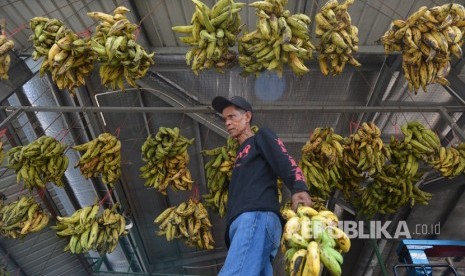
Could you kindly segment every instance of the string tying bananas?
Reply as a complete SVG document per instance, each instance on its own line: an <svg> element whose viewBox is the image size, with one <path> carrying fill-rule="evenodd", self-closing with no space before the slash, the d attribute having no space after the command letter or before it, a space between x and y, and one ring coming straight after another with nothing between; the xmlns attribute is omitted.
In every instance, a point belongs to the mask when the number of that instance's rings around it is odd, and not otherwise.
<svg viewBox="0 0 465 276"><path fill-rule="evenodd" d="M362 66L353 56L359 49L358 29L355 25L351 25L351 18L348 12L348 8L353 4L354 0L347 0L340 5L337 0L329 0L315 16L316 26L315 30L317 37L320 37L320 42L318 48L319 52L318 59L321 72L326 76L330 74L335 75L341 74L347 62L356 67Z"/></svg>
<svg viewBox="0 0 465 276"><path fill-rule="evenodd" d="M8 152L8 167L14 170L16 174L16 179L18 184L23 178L25 188L31 191L34 187L45 188L45 184L50 181L52 181L58 186L63 187L64 185L62 178L68 166L69 160L67 156L64 153L67 146L61 143L54 138L49 136L42 136L25 146L19 146L11 148Z"/></svg>
<svg viewBox="0 0 465 276"><path fill-rule="evenodd" d="M85 153L81 155L80 159L74 167L79 167L81 172L87 180L89 177L96 177L101 175L103 182L111 186L121 177L121 141L111 134L109 133L103 133L96 138L86 143L80 145L76 145L71 148L77 151L85 151Z"/></svg>
<svg viewBox="0 0 465 276"><path fill-rule="evenodd" d="M91 12L87 13L90 18L101 21L97 27L94 35L91 39L91 46L98 56L98 60L102 63L100 67L99 72L103 85L114 89L118 88L124 91L124 80L133 87L137 87L136 80L145 76L150 66L154 64L153 57L155 53L148 54L144 48L135 41L136 37L134 33L138 26L130 22L125 15L130 10L123 6L119 6L113 11L113 15L100 12Z"/></svg>
<svg viewBox="0 0 465 276"><path fill-rule="evenodd" d="M235 45L237 37L243 27L239 13L242 7L246 5L245 3L236 3L231 0L220 0L214 4L211 9L205 4L199 0L192 0L195 5L195 10L190 23L192 24L185 26L173 26L172 30L179 33L188 35L189 36L179 37L180 41L192 46L186 54L185 58L187 65L190 65L193 72L198 75L199 71L209 69L215 67L217 71L223 72L223 68L230 67L236 59L236 53L228 49Z"/></svg>
<svg viewBox="0 0 465 276"><path fill-rule="evenodd" d="M299 206L296 213L290 209L283 209L282 214L287 221L285 225L281 242L281 250L283 251L288 275L305 276L314 276L319 275L322 268L321 263L327 268L331 275L341 275L342 271L341 266L343 262L343 257L341 253L347 253L350 249L351 243L349 238L342 230L337 227L339 221L336 215L332 212L328 210L323 210L319 211L307 206Z"/></svg>
<svg viewBox="0 0 465 276"><path fill-rule="evenodd" d="M171 183L172 190L191 190L193 182L188 168L189 162L189 156L187 152L188 146L192 144L194 139L189 140L179 134L179 127L172 128L160 127L155 137L149 136L142 146L142 159L146 164L140 168L142 178L146 179L145 186L153 187L164 195L167 194L166 190Z"/></svg>
<svg viewBox="0 0 465 276"><path fill-rule="evenodd" d="M100 207L97 203L93 205L84 207L78 210L68 217L57 216L57 225L50 227L58 232L56 232L57 237L65 238L70 237L69 242L63 251L69 251L74 254L78 254L85 253L91 250L97 251L101 254L110 253L116 249L120 237L127 234L125 227L126 222L124 217L115 211L119 204L115 204L111 209L105 209L103 213L99 214Z"/></svg>
<svg viewBox="0 0 465 276"><path fill-rule="evenodd" d="M1 34L0 37L0 79L4 79L4 80L8 79L8 73L10 65L11 59L9 52L11 50L14 48L14 41L9 39L3 34Z"/></svg>
<svg viewBox="0 0 465 276"><path fill-rule="evenodd" d="M191 247L196 247L209 250L214 249L214 242L211 231L212 224L210 223L208 212L205 208L202 203L194 199L190 199L186 202L182 202L180 205L167 208L154 220L154 224L159 224L159 230L156 235L160 236L165 235L166 239L169 241L180 238L184 239L186 244Z"/></svg>
<svg viewBox="0 0 465 276"><path fill-rule="evenodd" d="M314 45L310 42L309 27L311 20L306 14L291 14L289 10L284 10L287 0L267 0L254 2L248 5L255 8L258 19L256 29L240 37L238 46L239 54L239 63L244 69L241 75L246 76L253 73L256 77L261 72L265 70L275 70L279 76L282 76L283 67L286 62L295 74L299 77L310 71L303 62L312 58L312 54L315 49Z"/></svg>
<svg viewBox="0 0 465 276"><path fill-rule="evenodd" d="M344 150L341 144L343 139L343 137L335 133L332 128L316 128L310 138L302 148L302 157L299 163L299 167L302 169L303 173L307 180L311 194L317 195L324 199L328 199L335 187L342 188L340 183L341 177L339 170Z"/></svg>
<svg viewBox="0 0 465 276"><path fill-rule="evenodd" d="M18 238L23 239L28 233L37 232L45 228L49 221L49 216L34 200L31 196L27 197L23 196L20 199L3 206L3 200L0 201L0 234L4 237L18 239Z"/></svg>
<svg viewBox="0 0 465 276"><path fill-rule="evenodd" d="M403 62L402 66L405 78L408 82L409 91L417 93L420 88L427 93L427 86L433 83L437 83L443 85L448 85L449 81L445 77L449 74L451 66L450 64L451 54L455 56L459 59L462 57L463 33L465 30L465 9L462 5L455 3L450 3L439 6L428 9L426 6L422 6L408 18L404 21L399 19L392 22L391 26L379 40L384 46L386 54L391 52L402 51Z"/></svg>

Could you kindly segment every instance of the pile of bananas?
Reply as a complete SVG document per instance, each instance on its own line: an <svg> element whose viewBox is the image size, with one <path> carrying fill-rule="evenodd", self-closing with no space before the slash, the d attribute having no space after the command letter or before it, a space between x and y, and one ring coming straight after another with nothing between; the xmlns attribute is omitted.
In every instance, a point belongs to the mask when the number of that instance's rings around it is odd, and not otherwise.
<svg viewBox="0 0 465 276"><path fill-rule="evenodd" d="M439 154L430 156L427 160L428 165L429 164L437 170L444 176L450 178L456 177L465 172L465 142L455 147L450 147L446 148L444 147L440 147Z"/></svg>
<svg viewBox="0 0 465 276"><path fill-rule="evenodd" d="M19 183L22 178L24 181L24 186L31 191L36 186L44 189L46 182L53 181L57 186L61 187L65 185L62 181L62 177L67 169L69 161L67 156L64 153L67 146L61 143L52 137L48 136L42 136L25 146L17 146L10 149L7 154L8 156L8 167L14 170L17 175L17 183Z"/></svg>
<svg viewBox="0 0 465 276"><path fill-rule="evenodd" d="M351 18L348 12L348 8L353 4L354 0L347 0L343 3L339 5L338 0L329 0L315 16L316 26L316 34L320 39L318 60L321 72L326 76L330 73L333 75L341 74L347 62L354 66L359 67L362 65L353 57L353 53L357 52L359 47L358 28L351 24Z"/></svg>
<svg viewBox="0 0 465 276"><path fill-rule="evenodd" d="M59 89L68 89L71 94L75 95L75 88L80 86L85 85L85 78L90 74L94 67L94 61L96 60L97 56L90 46L90 40L85 38L81 38L70 30L66 30L62 37L56 40L48 52L48 57L44 59L40 71L41 77L47 68L51 73L53 81L56 83Z"/></svg>
<svg viewBox="0 0 465 276"><path fill-rule="evenodd" d="M57 19L52 19L44 17L35 17L30 20L29 24L30 28L34 33L28 39L33 41L34 50L31 56L33 60L37 60L42 57L45 57L45 59L41 66L46 68L44 69L41 68L40 73L43 74L49 65L45 61L48 57L50 49L54 45L56 41L63 37L69 30L66 26L64 26L63 22Z"/></svg>
<svg viewBox="0 0 465 276"><path fill-rule="evenodd" d="M40 231L45 228L49 221L49 215L34 201L33 197L26 197L22 196L20 199L4 206L2 201L0 204L0 235L9 238L24 238L28 233Z"/></svg>
<svg viewBox="0 0 465 276"><path fill-rule="evenodd" d="M200 70L210 69L214 66L218 71L222 72L222 68L228 67L232 65L236 58L236 54L228 49L235 45L237 36L240 32L242 27L239 13L242 7L246 5L245 3L236 3L232 0L220 0L214 4L211 9L199 0L192 0L195 5L195 11L191 21L191 25L183 26L173 26L172 30L179 33L189 35L178 39L182 42L193 46L186 54L186 63L191 66L192 70L197 76Z"/></svg>
<svg viewBox="0 0 465 276"><path fill-rule="evenodd" d="M116 137L109 133L103 133L96 138L84 144L73 146L72 148L77 151L86 151L81 157L75 167L79 167L81 172L86 177L84 178L96 177L101 174L103 182L112 186L114 182L120 178L121 174L121 142Z"/></svg>
<svg viewBox="0 0 465 276"><path fill-rule="evenodd" d="M303 173L307 180L311 194L317 195L324 199L328 199L332 191L337 187L342 188L340 184L341 176L339 172L344 150L342 144L343 137L335 133L332 128L316 128L313 132L310 138L302 148L302 157L299 163L299 167L302 169Z"/></svg>
<svg viewBox="0 0 465 276"><path fill-rule="evenodd" d="M101 254L109 253L113 252L117 245L120 237L127 234L126 228L126 222L124 217L114 210L120 205L116 204L110 209L106 209L99 215L100 205L96 204L92 206L87 206L78 210L68 217L57 216L57 225L50 228L57 230L56 235L63 238L70 237L70 241L63 251L69 251L74 254L78 254L87 252L91 250L97 251Z"/></svg>
<svg viewBox="0 0 465 276"><path fill-rule="evenodd" d="M428 9L425 5L421 7L408 18L404 21L399 19L392 22L391 27L380 39L380 42L384 44L386 53L397 51L402 51L403 62L402 66L404 75L408 82L409 90L416 92L421 88L426 92L426 86L432 83L437 83L443 85L448 85L449 83L445 77L448 75L451 67L450 63L451 53L460 59L462 55L461 47L464 41L462 35L465 30L465 9L462 5L455 3L450 3L440 6L436 6Z"/></svg>
<svg viewBox="0 0 465 276"><path fill-rule="evenodd" d="M14 42L13 40L9 40L4 34L1 34L0 37L0 79L8 79L8 73L10 65L11 58L8 52L14 48Z"/></svg>
<svg viewBox="0 0 465 276"><path fill-rule="evenodd" d="M151 65L154 64L153 57L155 53L147 54L144 48L135 41L136 37L134 31L139 27L130 22L125 14L130 10L123 6L119 6L114 10L112 15L100 12L91 12L87 13L89 17L100 21L100 23L96 28L95 34L91 39L91 47L98 54L98 59L101 63L99 71L102 82L102 84L113 89L118 88L124 91L124 85L123 80L125 79L130 86L137 87L135 80L142 78L146 73Z"/></svg>
<svg viewBox="0 0 465 276"><path fill-rule="evenodd" d="M306 14L297 14L291 15L290 11L283 8L289 0L267 0L254 2L248 5L255 8L258 19L257 24L257 29L240 37L238 46L239 54L239 63L244 68L243 75L255 74L257 76L262 70L275 70L279 76L282 76L283 67L286 62L297 76L301 76L310 71L303 62L312 58L312 54L315 49L314 45L310 42L309 25L312 21Z"/></svg>
<svg viewBox="0 0 465 276"><path fill-rule="evenodd" d="M282 239L282 248L287 265L287 271L289 275L320 275L321 263L327 268L331 275L342 275L341 266L343 262L343 257L341 253L347 253L350 249L351 243L349 238L342 230L337 227L338 223L338 218L334 213L328 210L319 211L307 206L299 206L296 213L289 209L283 210L283 215L287 220L284 229Z"/></svg>
<svg viewBox="0 0 465 276"><path fill-rule="evenodd" d="M154 137L148 136L141 149L142 153L142 159L146 164L140 168L142 178L146 179L145 186L152 187L156 189L164 195L167 194L166 190L170 183L173 190L191 190L193 182L190 172L188 168L189 162L189 156L187 150L189 145L193 144L194 138L190 140L179 134L179 128L174 128L160 127L158 132Z"/></svg>
<svg viewBox="0 0 465 276"><path fill-rule="evenodd" d="M165 210L154 220L154 224L159 224L159 230L156 235L165 235L167 240L170 241L176 238L183 238L188 246L192 247L196 246L201 249L214 249L214 242L211 231L212 224L209 219L208 213L202 203L194 199L190 199L186 202L182 202L179 206L170 207Z"/></svg>

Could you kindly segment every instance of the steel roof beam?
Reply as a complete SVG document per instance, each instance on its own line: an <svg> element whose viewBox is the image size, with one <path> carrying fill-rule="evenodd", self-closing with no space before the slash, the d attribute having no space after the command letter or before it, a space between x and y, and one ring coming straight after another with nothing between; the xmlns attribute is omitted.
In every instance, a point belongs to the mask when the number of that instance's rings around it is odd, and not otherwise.
<svg viewBox="0 0 465 276"><path fill-rule="evenodd" d="M258 106L254 107L254 113L261 113L281 111L325 113L356 112L382 112L386 113L395 112L439 112L443 109L448 112L464 112L464 106L443 106L439 105L422 106L408 105L404 106L400 105L392 106L340 106L335 105L321 106ZM0 106L0 108L9 111L20 110L27 113L32 112L61 112L65 113L70 112L95 113L101 112L106 113L125 113L144 112L149 113L154 112L177 113L208 113L213 114L217 112L209 106L189 106L167 107L126 107L116 106L112 107L78 106ZM154 88L150 90L156 91Z"/></svg>

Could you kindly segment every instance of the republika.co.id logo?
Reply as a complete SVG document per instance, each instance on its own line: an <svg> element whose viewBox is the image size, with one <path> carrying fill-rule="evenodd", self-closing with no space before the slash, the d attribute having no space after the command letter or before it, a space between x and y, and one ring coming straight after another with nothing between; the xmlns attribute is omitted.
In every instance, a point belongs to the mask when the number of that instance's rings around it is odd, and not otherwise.
<svg viewBox="0 0 465 276"><path fill-rule="evenodd" d="M392 221L339 221L338 226L350 239L358 238L359 239L409 239L416 235L440 235L440 222L433 224L416 224L409 227L406 221L398 221L396 226ZM391 231L387 230L391 227Z"/></svg>

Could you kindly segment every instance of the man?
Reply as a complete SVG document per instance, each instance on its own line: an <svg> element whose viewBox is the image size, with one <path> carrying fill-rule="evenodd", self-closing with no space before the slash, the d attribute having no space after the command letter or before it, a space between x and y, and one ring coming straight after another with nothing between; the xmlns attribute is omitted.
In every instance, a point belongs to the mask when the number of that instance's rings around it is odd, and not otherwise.
<svg viewBox="0 0 465 276"><path fill-rule="evenodd" d="M260 275L273 276L272 262L278 251L282 230L282 226L277 187L277 177L279 176L290 190L292 195L292 204L294 211L299 203L311 207L311 199L307 192L307 186L301 170L292 157L288 153L282 141L269 129L261 128L255 135L251 129L252 107L243 97L234 97L230 99L222 97L215 97L212 102L213 108L222 114L225 122L226 129L231 137L237 140L240 144L237 154L232 174L231 182L229 183L226 243L229 249L227 257L219 275L224 276L235 275L233 276L245 275L249 276Z"/></svg>

